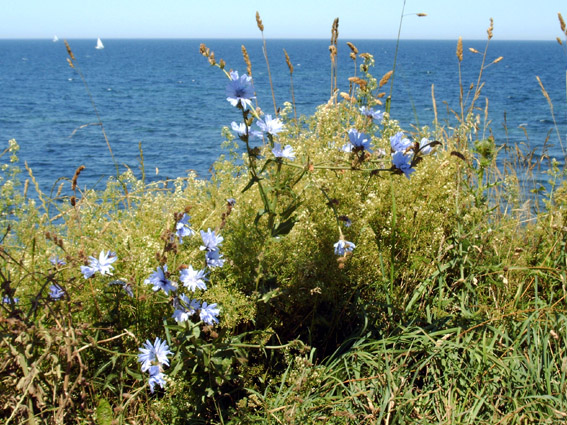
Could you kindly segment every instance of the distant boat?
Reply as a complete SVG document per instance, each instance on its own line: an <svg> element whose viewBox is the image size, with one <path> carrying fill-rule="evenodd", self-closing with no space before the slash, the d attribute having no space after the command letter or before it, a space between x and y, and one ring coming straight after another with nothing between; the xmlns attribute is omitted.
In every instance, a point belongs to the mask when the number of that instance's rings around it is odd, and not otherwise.
<svg viewBox="0 0 567 425"><path fill-rule="evenodd" d="M95 47L97 49L104 49L104 46L100 38L98 38L97 41L97 43Z"/></svg>
<svg viewBox="0 0 567 425"><path fill-rule="evenodd" d="M53 42L58 42L59 40L60 39L56 36L58 35L54 35L53 40Z"/></svg>

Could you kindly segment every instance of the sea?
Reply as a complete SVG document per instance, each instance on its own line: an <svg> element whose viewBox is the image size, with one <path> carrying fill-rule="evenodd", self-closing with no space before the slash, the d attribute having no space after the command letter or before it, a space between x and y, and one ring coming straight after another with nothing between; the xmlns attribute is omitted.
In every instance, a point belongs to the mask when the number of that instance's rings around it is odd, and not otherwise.
<svg viewBox="0 0 567 425"><path fill-rule="evenodd" d="M110 145L121 172L128 168L141 177L141 147L147 180L182 177L192 170L203 178L210 178L214 161L224 152L222 128L240 120L242 115L226 101L227 76L199 53L200 43L205 43L217 60L224 59L227 68L247 72L240 46L245 45L250 57L259 106L267 113L274 113L267 67L261 40L193 39L103 39L104 49L95 49L96 40L67 40L75 57L76 68L70 68L65 43L49 40L0 40L0 152L7 147L9 139L16 139L21 148L18 157L30 167L42 191L50 194L61 178L70 179L79 165L86 165L79 179L79 187L102 189L108 177L116 175L116 169L98 122L102 122ZM503 152L517 144L525 151L556 159L563 165L565 157L561 143L567 147L566 49L555 41L501 41L492 39L489 43L481 80L484 85L477 103L481 120L479 138L493 136ZM464 89L463 95L469 103L472 95L468 88L477 84L487 41L463 41L464 52L460 68L456 53L457 41L397 40L338 40L337 82L339 90L347 92L355 68L346 41L352 42L361 53L368 52L374 56L375 65L371 71L378 80L396 64L392 94L391 115L409 132L424 126L433 127L434 114L432 96L434 92L439 122L450 128L456 124L455 112L459 112L460 80ZM331 89L331 66L328 40L268 39L266 44L277 107L291 100L290 77L283 50L287 51L294 67L293 86L298 114L309 115L329 100ZM536 78L540 78L552 103L552 109ZM483 121L485 107L488 111L488 122ZM8 162L6 154L0 161Z"/></svg>

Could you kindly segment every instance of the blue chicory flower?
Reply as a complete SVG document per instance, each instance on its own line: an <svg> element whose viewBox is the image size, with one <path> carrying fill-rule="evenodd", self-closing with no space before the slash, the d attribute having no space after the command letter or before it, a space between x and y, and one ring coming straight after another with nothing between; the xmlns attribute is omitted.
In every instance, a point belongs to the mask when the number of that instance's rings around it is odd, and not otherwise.
<svg viewBox="0 0 567 425"><path fill-rule="evenodd" d="M176 235L177 235L179 239L179 243L182 244L183 242L183 237L185 237L192 236L194 233L193 229L191 229L189 221L191 217L188 215L184 213L181 219L177 222L176 227Z"/></svg>
<svg viewBox="0 0 567 425"><path fill-rule="evenodd" d="M365 150L371 153L372 152L370 142L370 137L364 133L362 133L355 129L350 129L348 132L349 139L350 141L341 148L342 151L347 152L351 152L354 150L363 151Z"/></svg>
<svg viewBox="0 0 567 425"><path fill-rule="evenodd" d="M152 289L156 292L161 289L168 295L170 291L174 291L177 289L173 282L166 277L167 269L167 265L164 265L162 269L159 265L155 272L151 274L149 278L144 281L145 284L149 284L154 285Z"/></svg>
<svg viewBox="0 0 567 425"><path fill-rule="evenodd" d="M341 239L336 243L334 245L334 250L335 254L340 256L344 256L346 252L352 252L356 246L351 242Z"/></svg>
<svg viewBox="0 0 567 425"><path fill-rule="evenodd" d="M239 138L243 140L248 136L249 140L253 139L254 138L262 138L262 135L263 136L261 132L255 130L251 130L249 126L248 128L245 123L236 124L238 123L232 121L231 126L232 130L236 132L238 134Z"/></svg>
<svg viewBox="0 0 567 425"><path fill-rule="evenodd" d="M224 238L219 235L215 235L215 231L211 231L210 227L206 233L202 229L200 232L204 245L200 245L200 250L214 251L218 250L218 249L222 242Z"/></svg>
<svg viewBox="0 0 567 425"><path fill-rule="evenodd" d="M276 158L283 158L291 160L295 160L295 155L293 149L290 145L286 145L282 150L282 148L280 144L276 142L273 147L272 152Z"/></svg>
<svg viewBox="0 0 567 425"><path fill-rule="evenodd" d="M2 300L2 303L5 304L15 304L19 303L19 299L20 298L16 297L11 298L7 296L4 296Z"/></svg>
<svg viewBox="0 0 567 425"><path fill-rule="evenodd" d="M169 349L168 345L157 336L153 344L147 339L142 348L138 348L141 353L138 356L138 360L141 364L141 368L143 372L147 371L152 365L165 365L169 366L169 361L167 357L170 354L174 354Z"/></svg>
<svg viewBox="0 0 567 425"><path fill-rule="evenodd" d="M202 307L198 300L190 300L185 294L181 294L179 297L174 300L174 305L175 309L172 316L177 323L181 323L186 321L198 311Z"/></svg>
<svg viewBox="0 0 567 425"><path fill-rule="evenodd" d="M164 388L166 383L164 377L165 379L165 375L163 374L159 365L149 366L149 376L150 374L149 381L150 390L153 394L154 388L156 384L160 386L162 389Z"/></svg>
<svg viewBox="0 0 567 425"><path fill-rule="evenodd" d="M65 292L60 286L56 284L51 284L50 289L49 296L54 300L58 300L64 296Z"/></svg>
<svg viewBox="0 0 567 425"><path fill-rule="evenodd" d="M230 74L230 80L226 88L227 101L229 101L233 107L241 107L244 111L252 107L251 99L255 99L254 90L252 83L252 78L244 74L239 77L238 71L232 71Z"/></svg>
<svg viewBox="0 0 567 425"><path fill-rule="evenodd" d="M215 251L207 251L205 256L207 265L210 268L222 267L224 264L225 260L223 259L223 255L217 250Z"/></svg>
<svg viewBox="0 0 567 425"><path fill-rule="evenodd" d="M236 204L236 200L233 198L228 198L227 201L228 205L232 207Z"/></svg>
<svg viewBox="0 0 567 425"><path fill-rule="evenodd" d="M111 270L115 269L111 264L115 262L117 258L115 253L110 251L106 252L102 250L99 255L98 259L89 255L90 265L88 266L81 266L81 271L85 278L89 278L93 275L98 271L103 275L112 275Z"/></svg>
<svg viewBox="0 0 567 425"><path fill-rule="evenodd" d="M218 316L220 312L218 307L216 303L208 305L207 302L203 302L199 312L200 318L204 323L208 325L212 325L219 322L217 315Z"/></svg>
<svg viewBox="0 0 567 425"><path fill-rule="evenodd" d="M410 176L415 170L411 165L413 154L405 154L401 151L396 151L392 156L392 163L394 167L403 172L409 180Z"/></svg>
<svg viewBox="0 0 567 425"><path fill-rule="evenodd" d="M375 120L381 123L384 117L384 112L379 111L376 111L370 107L362 106L360 109L361 114L362 114Z"/></svg>
<svg viewBox="0 0 567 425"><path fill-rule="evenodd" d="M399 132L394 135L395 136L390 137L391 147L393 152L404 152L410 148L412 144L412 142L408 139L404 137L404 133L403 132Z"/></svg>
<svg viewBox="0 0 567 425"><path fill-rule="evenodd" d="M61 266L66 265L66 261L62 259L59 258L58 255L53 256L55 257L50 258L49 262L50 261L54 266Z"/></svg>
<svg viewBox="0 0 567 425"><path fill-rule="evenodd" d="M429 144L430 143L429 139L424 137L425 138L422 138L419 144L419 152L425 155L431 154L432 148Z"/></svg>
<svg viewBox="0 0 567 425"><path fill-rule="evenodd" d="M190 264L187 269L182 269L180 273L180 280L183 284L186 287L194 292L198 288L205 290L207 289L206 284L207 279L205 270L194 270Z"/></svg>
<svg viewBox="0 0 567 425"><path fill-rule="evenodd" d="M279 118L273 118L268 114L264 116L264 120L258 120L257 123L258 127L265 133L267 133L273 136L284 130L284 125Z"/></svg>

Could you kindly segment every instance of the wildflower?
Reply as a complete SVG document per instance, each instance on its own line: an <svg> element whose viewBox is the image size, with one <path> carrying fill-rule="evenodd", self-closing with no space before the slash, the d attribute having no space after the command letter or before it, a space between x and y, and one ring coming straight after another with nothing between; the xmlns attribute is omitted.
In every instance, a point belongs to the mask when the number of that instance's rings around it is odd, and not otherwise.
<svg viewBox="0 0 567 425"><path fill-rule="evenodd" d="M410 140L406 138L402 137L404 136L403 132L399 132L395 135L391 137L390 136L391 147L393 152L404 152L409 148L410 148L412 144Z"/></svg>
<svg viewBox="0 0 567 425"><path fill-rule="evenodd" d="M176 227L176 235L177 235L179 239L179 243L182 244L183 242L183 237L192 236L195 232L191 229L189 221L191 217L188 215L184 213L181 219L177 222Z"/></svg>
<svg viewBox="0 0 567 425"><path fill-rule="evenodd" d="M410 176L415 170L411 165L412 159L412 154L405 154L401 151L396 151L392 156L392 162L393 166L404 173L409 180Z"/></svg>
<svg viewBox="0 0 567 425"><path fill-rule="evenodd" d="M172 316L177 323L181 323L186 321L195 314L197 310L201 308L199 301L195 300L190 300L185 294L181 294L179 297L174 300L174 305L175 309Z"/></svg>
<svg viewBox="0 0 567 425"><path fill-rule="evenodd" d="M334 245L334 250L335 254L340 256L344 256L346 252L351 252L354 250L355 246L352 242L346 241L342 239L341 239L336 243Z"/></svg>
<svg viewBox="0 0 567 425"><path fill-rule="evenodd" d="M362 106L363 107L359 108L361 113L362 114L375 120L381 123L384 117L384 112L379 111L376 111L370 107Z"/></svg>
<svg viewBox="0 0 567 425"><path fill-rule="evenodd" d="M205 281L209 280L205 277L205 270L194 270L190 264L189 267L185 269L181 270L180 276L180 280L183 284L186 287L194 292L198 288L205 290L207 289Z"/></svg>
<svg viewBox="0 0 567 425"><path fill-rule="evenodd" d="M99 255L98 259L89 255L90 265L88 266L81 266L81 271L85 278L89 278L93 275L98 271L103 275L112 275L111 270L115 269L110 265L117 260L116 253L109 251L106 254L104 250L102 250Z"/></svg>
<svg viewBox="0 0 567 425"><path fill-rule="evenodd" d="M245 140L247 136L249 139L258 138L262 138L262 133L258 131L254 130L250 130L250 127L246 126L246 124L244 123L237 124L236 122L232 122L231 124L232 130L236 132L240 139Z"/></svg>
<svg viewBox="0 0 567 425"><path fill-rule="evenodd" d="M272 150L272 152L276 158L283 158L291 160L295 160L295 155L293 151L293 149L290 145L286 145L283 149L279 143L274 143L274 147Z"/></svg>
<svg viewBox="0 0 567 425"><path fill-rule="evenodd" d="M19 298L15 297L11 298L7 296L4 296L2 300L2 303L5 304L15 304L19 303Z"/></svg>
<svg viewBox="0 0 567 425"><path fill-rule="evenodd" d="M53 256L55 257L50 258L49 262L50 261L54 266L61 266L66 265L66 261L62 259L59 258L58 255Z"/></svg>
<svg viewBox="0 0 567 425"><path fill-rule="evenodd" d="M58 285L54 284L53 283L50 287L50 289L49 296L54 300L58 300L63 297L65 293L63 289Z"/></svg>
<svg viewBox="0 0 567 425"><path fill-rule="evenodd" d="M236 200L233 198L228 198L227 201L228 205L232 207L236 204Z"/></svg>
<svg viewBox="0 0 567 425"><path fill-rule="evenodd" d="M154 366L150 366L149 368L149 372L150 376L149 381L150 390L153 394L155 385L158 384L163 389L166 383L165 382L165 376L161 371L160 366L156 365Z"/></svg>
<svg viewBox="0 0 567 425"><path fill-rule="evenodd" d="M223 259L223 255L217 250L215 251L207 251L206 254L206 261L207 265L209 268L222 267L224 264L225 260Z"/></svg>
<svg viewBox="0 0 567 425"><path fill-rule="evenodd" d="M164 265L162 269L159 265L155 272L151 274L149 278L144 281L145 284L149 284L154 285L152 289L156 292L161 289L168 295L170 291L175 291L176 287L171 280L166 277L167 269L167 265Z"/></svg>
<svg viewBox="0 0 567 425"><path fill-rule="evenodd" d="M218 250L218 248L222 242L224 238L220 236L215 235L215 231L213 231L209 228L207 232L204 232L202 229L200 232L204 245L200 246L200 250L214 251Z"/></svg>
<svg viewBox="0 0 567 425"><path fill-rule="evenodd" d="M284 130L284 124L277 118L272 119L272 116L270 114L266 114L264 120L258 119L257 124L263 132L267 133L273 136Z"/></svg>
<svg viewBox="0 0 567 425"><path fill-rule="evenodd" d="M351 129L348 131L349 139L350 141L341 148L342 151L347 152L352 152L353 150L373 152L370 148L370 138L367 134L362 133L355 129Z"/></svg>
<svg viewBox="0 0 567 425"><path fill-rule="evenodd" d="M252 83L252 78L244 74L239 77L238 71L232 71L230 74L230 80L226 88L227 101L228 101L235 107L241 107L244 111L252 107L251 99L255 99L254 90Z"/></svg>
<svg viewBox="0 0 567 425"><path fill-rule="evenodd" d="M218 308L216 303L208 305L207 302L203 302L202 306L201 306L199 315L201 320L208 325L212 325L219 322L217 317L220 312Z"/></svg>
<svg viewBox="0 0 567 425"><path fill-rule="evenodd" d="M422 138L419 144L419 152L425 155L428 155L432 150L429 139L424 137L425 138Z"/></svg>
<svg viewBox="0 0 567 425"><path fill-rule="evenodd" d="M140 353L138 356L138 360L141 364L141 368L143 372L147 371L152 365L165 365L169 366L169 361L167 357L169 354L173 354L169 349L168 345L157 336L153 344L147 339L144 344L143 348L139 348Z"/></svg>
<svg viewBox="0 0 567 425"><path fill-rule="evenodd" d="M350 227L352 225L352 221L348 218L349 217L344 215L342 216L337 217L344 222L344 226L346 227Z"/></svg>

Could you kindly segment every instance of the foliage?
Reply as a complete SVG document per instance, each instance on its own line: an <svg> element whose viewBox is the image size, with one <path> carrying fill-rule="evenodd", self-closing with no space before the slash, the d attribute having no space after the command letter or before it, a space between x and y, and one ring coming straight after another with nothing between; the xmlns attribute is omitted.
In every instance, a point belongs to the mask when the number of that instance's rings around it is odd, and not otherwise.
<svg viewBox="0 0 567 425"><path fill-rule="evenodd" d="M4 152L12 155L2 168L0 272L1 310L0 414L9 423L102 423L553 423L567 417L565 283L567 270L564 173L557 164L550 172L554 183L544 195L545 211L508 210L524 192L499 172L499 149L491 138L480 137L474 101L480 96L480 76L471 106L461 103L456 126L431 130L426 127L404 133L395 119L376 110L391 72L378 81L370 74L375 58L362 52L361 76L352 78L350 93L336 93L310 117L292 118L290 103L276 116L265 115L255 104L249 76L228 71L204 45L201 52L229 77L227 95L241 121L223 131L229 153L217 160L211 180L198 180L194 174L149 184L128 170L109 180L104 191L80 190L77 184L82 168L77 169L67 193L50 197L38 191L31 169L22 185L14 140ZM37 190L32 198L28 195L29 179ZM72 67L79 66L69 47Z"/></svg>

